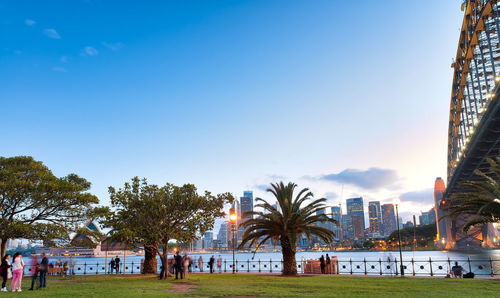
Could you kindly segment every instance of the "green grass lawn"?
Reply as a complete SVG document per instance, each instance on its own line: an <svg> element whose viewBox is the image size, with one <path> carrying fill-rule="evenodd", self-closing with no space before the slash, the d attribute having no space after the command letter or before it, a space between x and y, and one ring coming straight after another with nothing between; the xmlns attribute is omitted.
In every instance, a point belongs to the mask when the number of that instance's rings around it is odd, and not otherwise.
<svg viewBox="0 0 500 298"><path fill-rule="evenodd" d="M339 296L348 297L359 296L372 297L376 296L413 297L500 297L500 281L492 280L466 279L422 278L372 277L332 276L297 277L287 277L244 274L216 274L212 275L204 274L190 275L188 280L176 281L159 281L153 276L95 276L59 277L49 277L47 281L48 286L45 290L28 291L32 279L26 278L23 282L23 293L0 293L0 296L72 297L130 297L142 295L147 296L196 297L242 296L253 297L316 297ZM189 291L184 293L175 292L183 289Z"/></svg>

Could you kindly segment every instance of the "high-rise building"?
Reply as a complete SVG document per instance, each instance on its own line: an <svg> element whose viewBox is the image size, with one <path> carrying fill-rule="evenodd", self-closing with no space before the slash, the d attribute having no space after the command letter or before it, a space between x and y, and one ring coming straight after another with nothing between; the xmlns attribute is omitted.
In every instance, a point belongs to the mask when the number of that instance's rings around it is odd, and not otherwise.
<svg viewBox="0 0 500 298"><path fill-rule="evenodd" d="M333 231L335 235L335 239L340 240L341 238L341 231L342 217L341 210L340 206L335 206L331 207L331 215L333 219L338 223L336 224L331 223L333 227L332 231Z"/></svg>
<svg viewBox="0 0 500 298"><path fill-rule="evenodd" d="M419 225L421 226L428 225L430 224L429 217L429 212L421 212L421 215L419 217Z"/></svg>
<svg viewBox="0 0 500 298"><path fill-rule="evenodd" d="M240 197L240 209L242 220L253 217L250 215L245 215L246 212L250 212L253 211L253 192L251 191L244 191L244 196L242 197Z"/></svg>
<svg viewBox="0 0 500 298"><path fill-rule="evenodd" d="M247 219L251 219L253 216L246 213L253 211L253 192L251 191L244 191L243 195L240 199L240 214L241 222L243 222L247 220ZM239 227L237 232L238 236L238 243L241 242L243 234L244 234L244 229L243 227Z"/></svg>
<svg viewBox="0 0 500 298"><path fill-rule="evenodd" d="M362 196L358 198L351 198L346 200L347 214L352 218L353 234L354 238L363 238L365 233L364 234L365 228L365 221L364 214L363 201Z"/></svg>
<svg viewBox="0 0 500 298"><path fill-rule="evenodd" d="M394 209L394 205L392 204L383 204L381 207L382 217L383 235L385 236L389 236L393 231L397 229L395 212Z"/></svg>
<svg viewBox="0 0 500 298"><path fill-rule="evenodd" d="M204 236L202 240L202 248L206 250L212 249L213 236L213 232L209 231L207 231Z"/></svg>
<svg viewBox="0 0 500 298"><path fill-rule="evenodd" d="M242 234L238 228L239 225L242 221L240 203L238 200L234 200L234 201L232 204L231 208L233 208L237 216L237 219L235 223L234 222L235 230L235 239L236 245L238 245L241 239ZM230 227L232 226L231 224Z"/></svg>
<svg viewBox="0 0 500 298"><path fill-rule="evenodd" d="M435 210L436 209L432 208L428 211L429 217L429 224L432 224L436 223L436 215Z"/></svg>
<svg viewBox="0 0 500 298"><path fill-rule="evenodd" d="M342 217L342 231L343 239L352 239L354 236L354 232L352 218L349 214L343 214Z"/></svg>
<svg viewBox="0 0 500 298"><path fill-rule="evenodd" d="M446 226L447 222L446 218L440 221L438 220L445 215L445 211L442 209L440 207L444 200L443 196L446 188L443 180L439 176L435 181L434 194L435 208L434 206L436 217L437 235L437 239L446 239L447 235L447 228Z"/></svg>
<svg viewBox="0 0 500 298"><path fill-rule="evenodd" d="M219 241L220 248L227 248L228 246L228 223L227 221L222 223L221 223L219 231L217 237L218 243Z"/></svg>
<svg viewBox="0 0 500 298"><path fill-rule="evenodd" d="M370 233L377 233L381 235L383 234L382 229L382 219L380 203L379 201L373 201L369 203L368 207L369 211L369 215Z"/></svg>

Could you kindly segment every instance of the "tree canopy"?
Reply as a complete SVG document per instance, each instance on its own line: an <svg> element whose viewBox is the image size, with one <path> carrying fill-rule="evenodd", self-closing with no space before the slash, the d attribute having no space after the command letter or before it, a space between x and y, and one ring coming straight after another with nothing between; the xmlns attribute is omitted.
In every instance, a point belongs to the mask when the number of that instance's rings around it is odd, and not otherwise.
<svg viewBox="0 0 500 298"><path fill-rule="evenodd" d="M156 253L160 256L163 268L167 268L168 241L174 239L182 243L191 243L198 235L212 229L216 218L224 216L223 208L225 203L231 203L234 199L230 193L214 195L207 191L202 195L198 194L196 187L192 184L186 184L182 186L178 186L168 183L163 186L148 184L146 179L135 177L129 182L125 183L123 188L117 190L113 187L108 188L114 212L109 214L106 225L111 228L111 235L115 238L137 246L142 245L146 250L145 273L156 271Z"/></svg>
<svg viewBox="0 0 500 298"><path fill-rule="evenodd" d="M0 157L0 222L1 256L5 254L7 239L18 238L41 240L51 240L55 238L67 239L69 234L79 230L84 222L102 212L102 208L95 205L99 202L97 197L89 193L91 183L75 174L70 174L64 177L58 178L43 163L28 156L7 157Z"/></svg>

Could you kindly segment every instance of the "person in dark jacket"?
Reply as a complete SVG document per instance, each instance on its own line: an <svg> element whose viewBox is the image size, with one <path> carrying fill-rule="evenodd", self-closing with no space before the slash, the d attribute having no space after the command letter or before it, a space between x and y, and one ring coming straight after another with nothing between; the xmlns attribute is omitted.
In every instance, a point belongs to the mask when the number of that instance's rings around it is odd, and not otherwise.
<svg viewBox="0 0 500 298"><path fill-rule="evenodd" d="M6 283L8 278L8 274L11 267L10 261L10 256L11 255L7 254L2 258L2 260L0 268L0 275L1 275L3 280L2 283L1 291L3 292L7 292Z"/></svg>
<svg viewBox="0 0 500 298"><path fill-rule="evenodd" d="M455 278L462 278L463 276L463 267L458 264L458 262L455 262L455 264L451 269Z"/></svg>
<svg viewBox="0 0 500 298"><path fill-rule="evenodd" d="M180 272L180 276L182 280L183 278L183 266L182 257L179 253L179 251L178 250L174 258L175 262L174 266L175 272L175 279L178 279L178 275Z"/></svg>
<svg viewBox="0 0 500 298"><path fill-rule="evenodd" d="M42 253L42 259L40 263L40 286L38 287L43 288L47 287L46 286L46 278L48 271L49 265L49 261L45 254L46 253Z"/></svg>
<svg viewBox="0 0 500 298"><path fill-rule="evenodd" d="M115 270L115 260L116 259L112 258L109 264L110 266L110 272L112 275L114 268Z"/></svg>
<svg viewBox="0 0 500 298"><path fill-rule="evenodd" d="M121 261L119 257L117 255L115 259L115 264L116 274L120 273L120 261Z"/></svg>
<svg viewBox="0 0 500 298"><path fill-rule="evenodd" d="M331 260L328 254L326 254L326 274L330 274L332 273L331 270Z"/></svg>
<svg viewBox="0 0 500 298"><path fill-rule="evenodd" d="M210 274L211 273L213 273L213 269L215 261L215 260L214 256L212 256L209 261Z"/></svg>
<svg viewBox="0 0 500 298"><path fill-rule="evenodd" d="M319 258L320 264L321 274L325 274L325 260L323 255L321 255L320 260Z"/></svg>

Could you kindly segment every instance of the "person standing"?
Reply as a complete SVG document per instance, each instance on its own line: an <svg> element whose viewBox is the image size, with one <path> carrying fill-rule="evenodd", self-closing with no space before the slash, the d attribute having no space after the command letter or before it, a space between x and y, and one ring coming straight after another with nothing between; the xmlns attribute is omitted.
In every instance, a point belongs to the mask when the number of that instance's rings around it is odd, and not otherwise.
<svg viewBox="0 0 500 298"><path fill-rule="evenodd" d="M219 272L220 273L221 273L222 261L220 254L217 260L217 268Z"/></svg>
<svg viewBox="0 0 500 298"><path fill-rule="evenodd" d="M117 255L115 259L115 264L116 274L120 273L120 261L121 261L119 257Z"/></svg>
<svg viewBox="0 0 500 298"><path fill-rule="evenodd" d="M326 254L326 274L331 274L331 260L328 254Z"/></svg>
<svg viewBox="0 0 500 298"><path fill-rule="evenodd" d="M49 263L48 259L45 254L46 253L42 253L42 259L40 263L40 288L45 288L46 286L46 278L48 271Z"/></svg>
<svg viewBox="0 0 500 298"><path fill-rule="evenodd" d="M191 273L192 271L192 269L193 261L191 257L188 257L189 262L188 267L188 272Z"/></svg>
<svg viewBox="0 0 500 298"><path fill-rule="evenodd" d="M39 264L37 255L32 255L31 266L30 270L32 274L32 278L31 287L29 290L34 290L34 288L36 281L38 277L39 269L40 264Z"/></svg>
<svg viewBox="0 0 500 298"><path fill-rule="evenodd" d="M187 278L188 276L189 260L190 259L187 254L187 253L185 253L182 259L183 269L184 278L188 279Z"/></svg>
<svg viewBox="0 0 500 298"><path fill-rule="evenodd" d="M7 254L3 257L1 264L1 268L0 273L2 277L3 280L2 283L1 291L3 292L7 292L6 284L7 280L9 277L9 272L11 276L12 275L11 273L10 256L11 255Z"/></svg>
<svg viewBox="0 0 500 298"><path fill-rule="evenodd" d="M203 272L203 259L201 255L198 260L198 263L200 272Z"/></svg>
<svg viewBox="0 0 500 298"><path fill-rule="evenodd" d="M114 268L115 270L115 260L116 259L112 258L109 264L110 266L110 272L112 275Z"/></svg>
<svg viewBox="0 0 500 298"><path fill-rule="evenodd" d="M25 266L21 253L17 252L14 255L12 267L13 273L12 290L13 292L17 290L19 292L21 292L21 283L23 275L24 266Z"/></svg>
<svg viewBox="0 0 500 298"><path fill-rule="evenodd" d="M182 262L182 258L179 253L178 250L174 258L175 262L174 268L175 270L175 279L178 279L178 276L180 272L180 275L181 279L183 279L183 273Z"/></svg>
<svg viewBox="0 0 500 298"><path fill-rule="evenodd" d="M321 274L325 274L325 260L323 255L321 255L320 260L319 258L320 264Z"/></svg>
<svg viewBox="0 0 500 298"><path fill-rule="evenodd" d="M213 269L215 261L215 259L213 255L212 255L209 261L209 266L211 275L213 273Z"/></svg>

